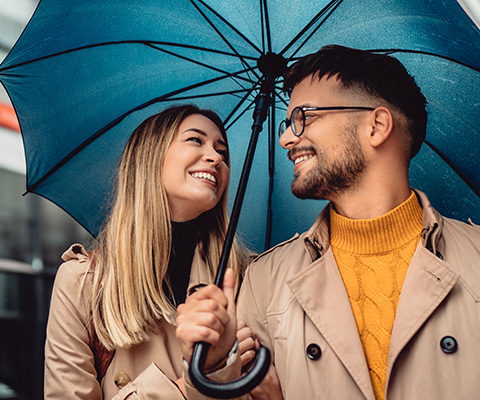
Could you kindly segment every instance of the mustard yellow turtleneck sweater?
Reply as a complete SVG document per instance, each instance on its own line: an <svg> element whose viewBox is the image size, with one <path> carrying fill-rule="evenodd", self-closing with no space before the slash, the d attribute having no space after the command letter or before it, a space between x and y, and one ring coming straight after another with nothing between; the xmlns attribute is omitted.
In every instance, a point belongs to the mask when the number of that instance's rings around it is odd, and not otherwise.
<svg viewBox="0 0 480 400"><path fill-rule="evenodd" d="M330 224L331 246L351 304L365 354L375 394L377 399L384 399L386 380L388 355L391 335L398 303L403 283L414 252L419 242L422 229L422 209L413 191L411 195L405 202L386 214L377 218L366 220L352 220L339 215L331 207L330 216Z"/></svg>

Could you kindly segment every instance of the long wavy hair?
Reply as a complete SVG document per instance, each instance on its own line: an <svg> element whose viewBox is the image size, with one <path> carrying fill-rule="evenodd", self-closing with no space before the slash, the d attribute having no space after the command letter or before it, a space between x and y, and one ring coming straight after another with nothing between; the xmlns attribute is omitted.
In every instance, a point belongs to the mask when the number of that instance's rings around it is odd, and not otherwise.
<svg viewBox="0 0 480 400"><path fill-rule="evenodd" d="M155 330L161 317L174 322L175 308L163 286L169 287L167 272L171 249L172 233L169 207L163 181L163 169L165 154L182 121L190 115L199 114L207 117L216 124L227 142L226 132L221 120L214 112L191 105L184 105L169 108L147 119L138 126L128 141L120 161L116 178L116 189L114 202L108 219L98 238L97 245L93 253L93 287L91 310L94 327L99 340L109 350L119 347L126 347L146 341ZM212 281L219 263L228 223L227 204L227 189L215 207L201 215L202 221L197 249L208 268ZM229 256L229 266L235 270L237 286L243 269L248 261L248 252L236 241ZM225 160L230 167L228 156Z"/></svg>

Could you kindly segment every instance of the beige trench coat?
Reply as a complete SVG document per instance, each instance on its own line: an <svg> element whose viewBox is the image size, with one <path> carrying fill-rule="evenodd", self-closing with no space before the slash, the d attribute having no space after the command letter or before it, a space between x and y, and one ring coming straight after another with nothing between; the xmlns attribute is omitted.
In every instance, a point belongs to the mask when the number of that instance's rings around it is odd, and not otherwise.
<svg viewBox="0 0 480 400"><path fill-rule="evenodd" d="M53 289L45 349L45 399L79 399L86 400L113 399L118 400L122 399L181 400L185 398L174 381L188 374L182 359L180 347L175 336L175 314L160 322L161 328L159 333L151 337L148 342L128 348L117 348L100 386L97 380L94 365L94 357L89 346L91 322L86 304L91 291L91 275L88 255L82 247L81 252L72 250L73 246L62 256L65 262L59 267ZM192 266L189 288L199 284L208 284L210 280L207 268L196 251ZM212 380L226 381L239 375L240 366L238 356L236 361L228 367L209 376ZM120 390L115 384L115 379L118 373L127 374L131 381ZM206 399L193 388L187 375L186 384L189 399ZM80 291L80 285L87 272L87 280L84 290Z"/></svg>
<svg viewBox="0 0 480 400"><path fill-rule="evenodd" d="M295 237L260 256L248 269L238 301L238 317L245 319L261 342L270 349L285 399L374 399L374 394L352 310L328 240L328 206L307 233ZM402 290L392 334L388 362L386 398L391 400L436 399L480 399L480 228L442 217L432 208L425 194L417 192L424 210L422 239L413 257ZM442 350L442 339L449 336L456 340L456 351L448 354Z"/></svg>

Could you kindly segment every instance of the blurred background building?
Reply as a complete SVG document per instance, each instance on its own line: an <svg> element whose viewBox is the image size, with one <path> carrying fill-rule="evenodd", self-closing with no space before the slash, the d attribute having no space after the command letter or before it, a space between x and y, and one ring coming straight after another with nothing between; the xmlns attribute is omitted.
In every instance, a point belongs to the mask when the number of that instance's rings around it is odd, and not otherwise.
<svg viewBox="0 0 480 400"><path fill-rule="evenodd" d="M32 194L22 195L25 191L25 163L21 136L16 121L14 112L6 92L0 84L0 399L43 399L43 368L45 329L52 283L57 268L61 261L60 255L74 242L88 243L89 235L74 220L56 206L41 197ZM34 11L39 0L0 0L0 61L2 61L15 42Z"/></svg>
<svg viewBox="0 0 480 400"><path fill-rule="evenodd" d="M61 262L60 255L74 242L89 243L90 236L70 217L53 204L33 194L22 196L25 190L25 163L21 137L15 115L7 94L0 84L0 399L19 399L26 400L43 398L43 366L45 330L52 284L56 269ZM38 0L0 0L0 63L16 41L38 4ZM480 28L480 0L459 0L459 2Z"/></svg>

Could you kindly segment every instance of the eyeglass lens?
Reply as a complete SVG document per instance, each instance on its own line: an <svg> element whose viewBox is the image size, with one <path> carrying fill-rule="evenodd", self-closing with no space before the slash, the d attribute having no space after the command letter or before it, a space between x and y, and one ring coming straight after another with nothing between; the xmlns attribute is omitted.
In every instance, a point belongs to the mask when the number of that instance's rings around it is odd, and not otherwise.
<svg viewBox="0 0 480 400"><path fill-rule="evenodd" d="M303 133L304 127L304 110L300 107L295 107L291 114L290 119L286 119L281 121L278 133L280 137L289 127L291 127L292 131L294 135L299 136Z"/></svg>

